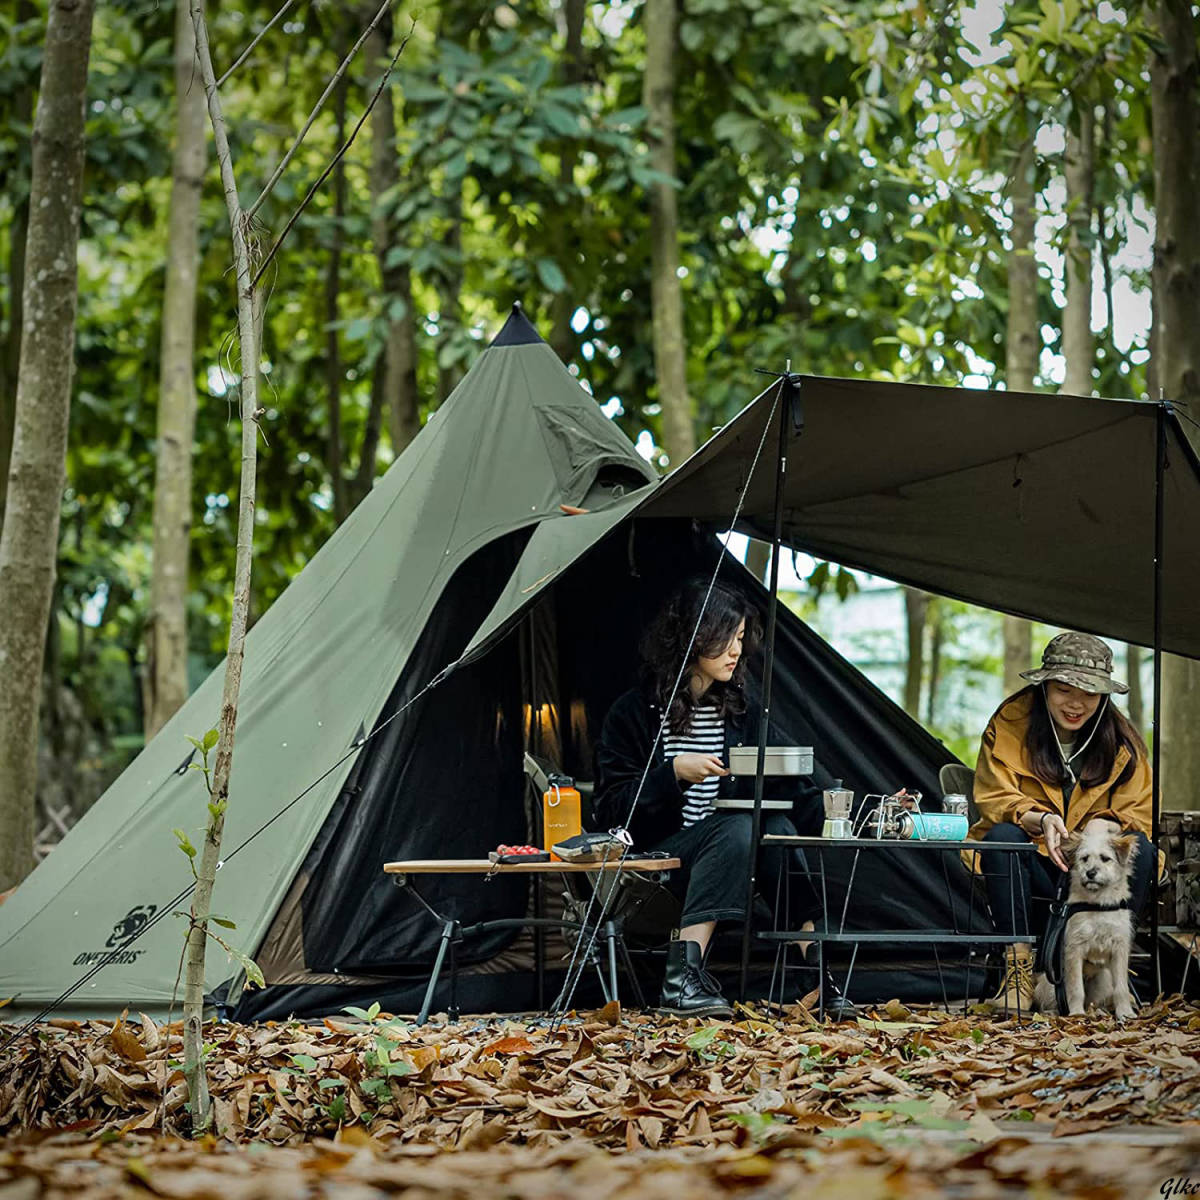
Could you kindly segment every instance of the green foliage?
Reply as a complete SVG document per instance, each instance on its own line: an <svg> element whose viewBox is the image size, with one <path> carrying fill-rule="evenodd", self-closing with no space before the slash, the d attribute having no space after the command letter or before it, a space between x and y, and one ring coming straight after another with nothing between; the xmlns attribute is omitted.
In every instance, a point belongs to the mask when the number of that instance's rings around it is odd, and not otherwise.
<svg viewBox="0 0 1200 1200"><path fill-rule="evenodd" d="M701 436L729 420L758 389L751 367L949 383L998 381L1004 359L1007 178L1017 150L1034 129L1072 126L1085 103L1098 113L1094 249L1108 272L1108 315L1097 335L1096 389L1108 395L1139 395L1145 386L1145 344L1121 340L1110 298L1149 283L1120 253L1149 218L1147 15L1136 5L1106 21L1080 0L1011 3L985 38L964 6L868 0L692 0L680 8L676 146L689 383ZM343 246L335 332L341 365L342 476L356 473L388 320L413 320L423 417L480 351L515 298L569 356L573 369L628 434L659 440L661 415L651 357L647 186L641 6L587 6L580 60L568 62L556 4L487 8L447 0L425 8L389 88L396 107L398 183L371 212L369 126L346 157L346 210L337 217L329 184L320 190L272 269L264 335L264 407L251 620L261 615L334 530L324 284L335 233ZM77 696L112 775L140 745L165 238L171 186L173 5L116 0L97 9L89 98L76 366L55 602L61 682ZM224 206L211 160L202 197L196 361L197 407L189 630L193 686L222 659L228 625L237 497L233 296ZM222 90L245 199L256 193L308 114L362 17L354 7L310 4L288 15ZM44 5L0 12L0 262L28 185L30 122L20 113L40 70ZM336 139L331 107L320 116L260 217L277 230L327 163ZM217 70L231 63L275 9L259 0L210 12ZM1061 150L1039 142L1036 181L1041 215L1062 239ZM371 220L382 214L396 231L385 258L412 273L412 310L382 287ZM1044 270L1037 305L1048 361L1059 349L1060 289ZM378 65L357 61L347 76L347 117L354 123L378 79ZM810 593L854 591L852 573L822 563L808 580ZM973 753L973 735L937 712L929 722L956 752ZM971 656L954 638L963 613L946 608L946 655ZM12 317L11 277L0 271L0 331ZM377 469L392 460L386 427Z"/></svg>
<svg viewBox="0 0 1200 1200"><path fill-rule="evenodd" d="M688 1049L695 1050L708 1049L721 1034L720 1026L706 1026L692 1034L685 1040L685 1045Z"/></svg>
<svg viewBox="0 0 1200 1200"><path fill-rule="evenodd" d="M713 1062L734 1052L734 1047L729 1043L721 1039L721 1026L706 1026L689 1036L684 1043L687 1048L697 1053L701 1060Z"/></svg>
<svg viewBox="0 0 1200 1200"><path fill-rule="evenodd" d="M777 1131L783 1123L770 1112L758 1112L751 1111L730 1113L730 1118L734 1123L746 1129L755 1143L761 1144L768 1141L773 1132Z"/></svg>
<svg viewBox="0 0 1200 1200"><path fill-rule="evenodd" d="M381 1010L380 1006L378 1002L373 1002L369 1009L364 1009L354 1006L350 1006L342 1010L366 1022L375 1022L379 1017Z"/></svg>

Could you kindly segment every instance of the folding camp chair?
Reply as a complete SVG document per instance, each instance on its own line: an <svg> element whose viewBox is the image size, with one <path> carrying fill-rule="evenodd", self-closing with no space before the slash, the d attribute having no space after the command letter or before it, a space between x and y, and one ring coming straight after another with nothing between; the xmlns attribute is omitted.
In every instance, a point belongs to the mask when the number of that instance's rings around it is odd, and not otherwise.
<svg viewBox="0 0 1200 1200"><path fill-rule="evenodd" d="M956 762L943 765L939 771L939 786L943 795L952 794L961 794L966 796L969 822L972 826L979 820L979 813L973 798L974 771L964 764Z"/></svg>

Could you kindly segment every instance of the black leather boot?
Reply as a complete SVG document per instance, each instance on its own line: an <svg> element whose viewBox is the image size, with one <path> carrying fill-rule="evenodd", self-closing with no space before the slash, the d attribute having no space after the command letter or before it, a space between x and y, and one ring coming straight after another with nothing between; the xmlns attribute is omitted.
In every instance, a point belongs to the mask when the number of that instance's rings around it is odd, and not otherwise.
<svg viewBox="0 0 1200 1200"><path fill-rule="evenodd" d="M678 1016L719 1017L732 1017L733 1010L718 989L714 980L703 969L703 954L698 942L677 940L669 945L666 971L660 1001L660 1011Z"/></svg>

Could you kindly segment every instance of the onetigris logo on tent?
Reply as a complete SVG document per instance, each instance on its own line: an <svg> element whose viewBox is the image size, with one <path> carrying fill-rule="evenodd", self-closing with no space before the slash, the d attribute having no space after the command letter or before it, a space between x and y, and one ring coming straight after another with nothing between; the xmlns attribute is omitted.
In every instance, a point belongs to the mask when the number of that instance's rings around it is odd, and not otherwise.
<svg viewBox="0 0 1200 1200"><path fill-rule="evenodd" d="M133 907L114 927L113 932L105 943L106 947L110 949L116 946L134 934L140 932L157 912L157 906L151 905Z"/></svg>
<svg viewBox="0 0 1200 1200"><path fill-rule="evenodd" d="M116 951L115 948L146 927L159 909L154 904L134 907L114 925L113 930L106 942L104 950L80 953L74 960L74 965L88 965L104 960L117 964L133 964L144 951L140 948L132 948Z"/></svg>

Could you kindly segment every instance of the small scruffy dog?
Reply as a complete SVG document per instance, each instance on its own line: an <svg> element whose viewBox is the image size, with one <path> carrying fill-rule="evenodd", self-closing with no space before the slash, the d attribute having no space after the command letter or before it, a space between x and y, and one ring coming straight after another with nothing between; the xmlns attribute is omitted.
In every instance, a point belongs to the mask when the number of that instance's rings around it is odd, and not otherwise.
<svg viewBox="0 0 1200 1200"><path fill-rule="evenodd" d="M1062 944L1062 972L1069 1015L1081 1015L1090 1004L1111 1010L1121 1022L1136 1015L1129 988L1128 968L1133 928L1131 910L1115 907L1110 911L1083 911L1073 913L1068 920ZM1121 835L1113 822L1096 819L1082 835L1074 834L1063 850L1071 865L1067 904L1115 905L1129 901L1131 869L1138 842L1134 836ZM1043 1012L1057 1012L1055 989L1044 974L1037 975L1034 1006Z"/></svg>

